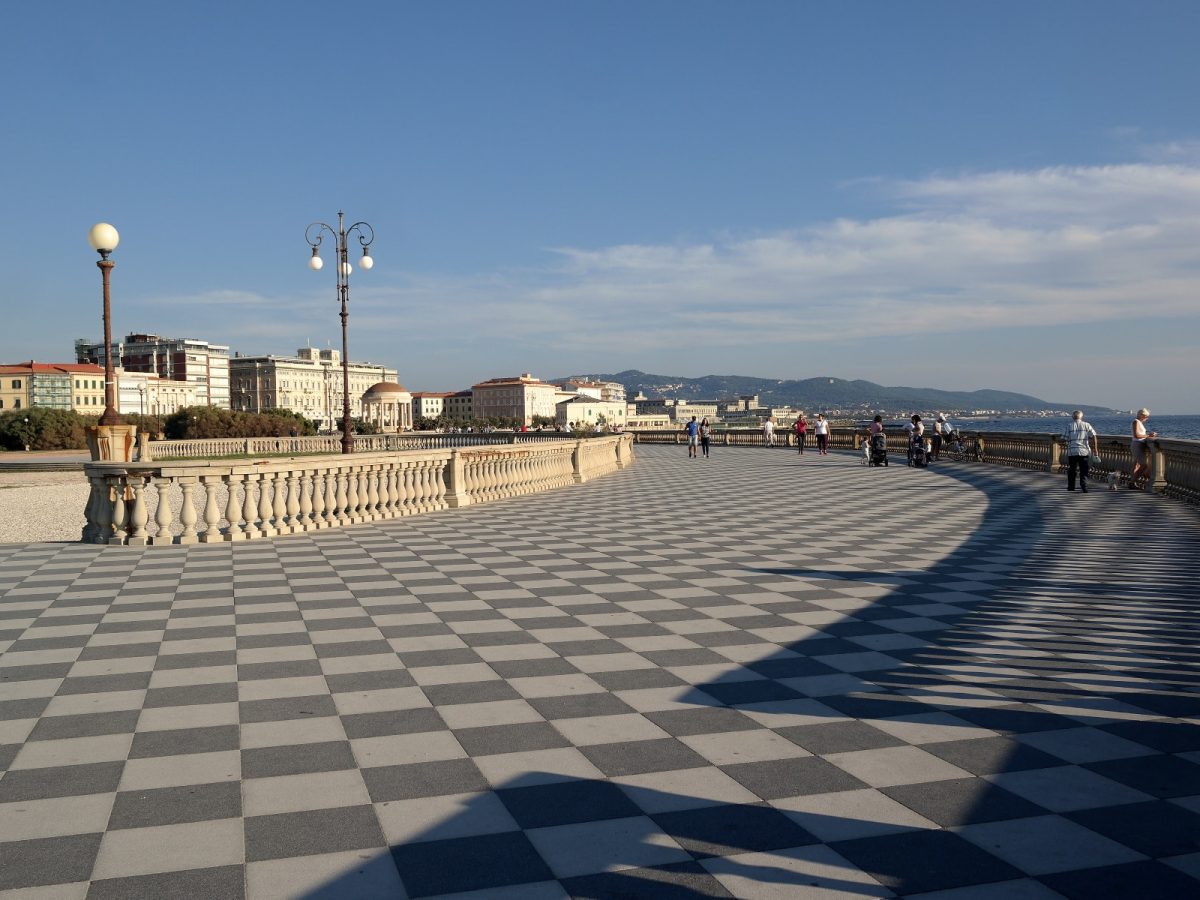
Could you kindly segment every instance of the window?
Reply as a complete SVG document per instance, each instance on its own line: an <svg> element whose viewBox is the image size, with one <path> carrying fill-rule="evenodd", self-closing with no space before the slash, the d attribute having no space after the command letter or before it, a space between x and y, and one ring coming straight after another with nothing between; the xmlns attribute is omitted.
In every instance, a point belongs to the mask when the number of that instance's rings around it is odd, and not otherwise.
<svg viewBox="0 0 1200 900"><path fill-rule="evenodd" d="M17 409L21 408L21 402L19 398L15 398L17 399L14 399L14 404L12 408Z"/></svg>
<svg viewBox="0 0 1200 900"><path fill-rule="evenodd" d="M20 389L22 385L21 379L13 379L10 386L14 389Z"/></svg>
<svg viewBox="0 0 1200 900"><path fill-rule="evenodd" d="M77 406L82 405L84 405L82 399L77 395L75 399L75 402Z"/></svg>

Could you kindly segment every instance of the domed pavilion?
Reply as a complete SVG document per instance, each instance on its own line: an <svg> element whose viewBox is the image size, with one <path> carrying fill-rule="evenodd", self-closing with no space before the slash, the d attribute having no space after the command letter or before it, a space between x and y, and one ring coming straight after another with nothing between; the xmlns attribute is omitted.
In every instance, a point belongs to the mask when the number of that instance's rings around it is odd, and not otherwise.
<svg viewBox="0 0 1200 900"><path fill-rule="evenodd" d="M382 432L398 432L412 429L412 395L401 385L395 382L381 381L371 386L362 396L363 421L377 425Z"/></svg>

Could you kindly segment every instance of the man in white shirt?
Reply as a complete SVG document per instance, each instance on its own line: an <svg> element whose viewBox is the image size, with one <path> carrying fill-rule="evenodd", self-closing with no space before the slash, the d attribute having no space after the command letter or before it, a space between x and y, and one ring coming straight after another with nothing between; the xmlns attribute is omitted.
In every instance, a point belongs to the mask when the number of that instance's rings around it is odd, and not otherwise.
<svg viewBox="0 0 1200 900"><path fill-rule="evenodd" d="M763 422L762 430L764 437L764 442L766 446L770 447L774 446L774 426L773 419L769 417Z"/></svg>
<svg viewBox="0 0 1200 900"><path fill-rule="evenodd" d="M1098 442L1097 435L1093 427L1083 419L1083 411L1075 410L1072 421L1065 430L1063 436L1067 443L1068 459L1068 491L1075 491L1076 471L1079 473L1079 482L1082 493L1088 492L1087 481L1089 470L1089 460L1093 453L1098 457Z"/></svg>

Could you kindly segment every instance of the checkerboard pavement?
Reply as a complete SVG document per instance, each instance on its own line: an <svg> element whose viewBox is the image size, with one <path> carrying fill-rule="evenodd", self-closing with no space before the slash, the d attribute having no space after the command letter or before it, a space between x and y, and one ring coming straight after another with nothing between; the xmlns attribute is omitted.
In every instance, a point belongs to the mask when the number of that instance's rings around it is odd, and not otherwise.
<svg viewBox="0 0 1200 900"><path fill-rule="evenodd" d="M143 549L44 544L0 547L0 898L546 897L674 897L1175 898L1200 895L1200 701L1198 514L1183 505L1131 493L1067 494L1052 476L968 464L864 470L851 455L803 456L757 448L716 448L710 460L688 460L682 447L641 447L633 468L573 489L413 518L246 545Z"/></svg>

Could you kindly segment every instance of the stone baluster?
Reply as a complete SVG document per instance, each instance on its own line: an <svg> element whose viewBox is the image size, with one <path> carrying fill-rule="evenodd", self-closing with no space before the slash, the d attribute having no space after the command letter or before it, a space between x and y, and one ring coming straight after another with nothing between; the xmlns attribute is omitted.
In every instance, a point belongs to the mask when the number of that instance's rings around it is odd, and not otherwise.
<svg viewBox="0 0 1200 900"><path fill-rule="evenodd" d="M433 481L434 493L433 501L437 509L445 509L448 505L446 501L447 487L446 480L448 468L448 461L440 458L431 462L431 472Z"/></svg>
<svg viewBox="0 0 1200 900"><path fill-rule="evenodd" d="M274 472L269 476L273 486L273 526L277 534L288 534L292 531L286 520L287 514L287 501L288 477L286 472Z"/></svg>
<svg viewBox="0 0 1200 900"><path fill-rule="evenodd" d="M243 528L243 505L238 496L238 488L246 480L244 476L230 474L227 481L227 498L225 514L228 524L225 538L229 541L240 541L246 539L246 534Z"/></svg>
<svg viewBox="0 0 1200 900"><path fill-rule="evenodd" d="M369 521L373 521L382 517L379 508L380 497L378 489L379 469L375 466L368 466L364 474L367 480L367 489L365 518Z"/></svg>
<svg viewBox="0 0 1200 900"><path fill-rule="evenodd" d="M94 536L94 543L109 544L113 531L113 513L112 490L104 476L97 477L99 493L97 497L96 520L96 528Z"/></svg>
<svg viewBox="0 0 1200 900"><path fill-rule="evenodd" d="M243 527L246 539L253 539L260 536L260 531L256 525L258 518L258 506L254 498L254 488L256 481L256 476L248 473L244 478L244 500L242 509Z"/></svg>
<svg viewBox="0 0 1200 900"><path fill-rule="evenodd" d="M98 524L100 514L101 496L103 481L100 476L88 476L89 484L89 494L85 509L85 524L81 533L81 541L85 543L100 543L100 531Z"/></svg>
<svg viewBox="0 0 1200 900"><path fill-rule="evenodd" d="M196 476L183 476L178 479L182 494L180 514L180 520L182 527L178 540L181 545L198 543L198 538L195 526L198 518L193 499L193 491L197 481ZM158 537L162 536L162 530Z"/></svg>
<svg viewBox="0 0 1200 900"><path fill-rule="evenodd" d="M313 486L313 476L306 470L299 479L299 491L297 511L299 515L297 522L297 530L304 532L311 530L313 525L313 497L315 493Z"/></svg>
<svg viewBox="0 0 1200 900"><path fill-rule="evenodd" d="M129 515L131 529L127 541L128 546L146 546L149 542L146 526L149 520L149 514L145 498L145 478L136 475L130 481L133 492L133 500Z"/></svg>
<svg viewBox="0 0 1200 900"><path fill-rule="evenodd" d="M148 538L148 543L154 545L165 545L173 542L173 538L170 528L173 518L169 495L171 479L161 476L154 483L157 490L157 507L154 519L157 527L156 535Z"/></svg>
<svg viewBox="0 0 1200 900"><path fill-rule="evenodd" d="M412 515L416 510L415 503L416 497L414 464L409 460L405 460L402 464L402 493L403 515Z"/></svg>
<svg viewBox="0 0 1200 900"><path fill-rule="evenodd" d="M128 502L129 488L125 477L117 476L108 480L112 494L112 517L113 531L108 540L108 544L124 545L128 537L129 521L129 506Z"/></svg>
<svg viewBox="0 0 1200 900"><path fill-rule="evenodd" d="M312 477L312 500L311 525L314 530L318 530L327 526L326 515L327 509L325 499L327 475L324 470L316 470Z"/></svg>
<svg viewBox="0 0 1200 900"><path fill-rule="evenodd" d="M365 481L361 467L355 465L348 474L348 502L347 515L352 523L358 523L364 521L365 507Z"/></svg>
<svg viewBox="0 0 1200 900"><path fill-rule="evenodd" d="M216 476L207 475L200 478L206 493L204 512L205 531L200 535L199 540L205 543L218 542L223 539L219 528L220 520L220 512L217 500L217 494L221 479Z"/></svg>
<svg viewBox="0 0 1200 900"><path fill-rule="evenodd" d="M336 502L334 508L335 517L337 525L346 525L351 521L348 512L348 473L343 469L339 469L336 476L337 482L337 489Z"/></svg>
<svg viewBox="0 0 1200 900"><path fill-rule="evenodd" d="M300 508L299 490L300 491L298 472L291 470L282 475L282 480L286 481L286 494L284 511L285 521L285 526L287 533L297 533L303 530L300 525L298 517Z"/></svg>
<svg viewBox="0 0 1200 900"><path fill-rule="evenodd" d="M399 513L399 507L401 498L398 479L399 473L397 462L393 461L387 465L387 513L389 518L395 518Z"/></svg>
<svg viewBox="0 0 1200 900"><path fill-rule="evenodd" d="M338 481L336 469L328 469L324 474L325 491L324 496L324 514L323 527L333 527L338 524L337 511L337 487Z"/></svg>
<svg viewBox="0 0 1200 900"><path fill-rule="evenodd" d="M275 535L279 532L272 522L273 507L272 498L272 484L273 478L270 473L260 472L258 476L258 505L257 510L259 522L259 536L268 537Z"/></svg>

